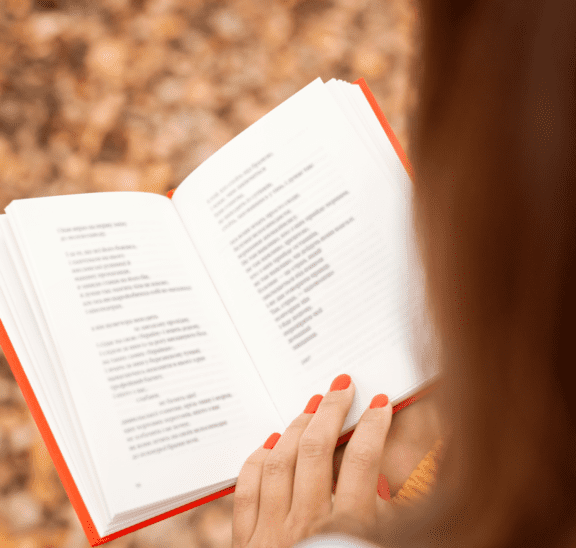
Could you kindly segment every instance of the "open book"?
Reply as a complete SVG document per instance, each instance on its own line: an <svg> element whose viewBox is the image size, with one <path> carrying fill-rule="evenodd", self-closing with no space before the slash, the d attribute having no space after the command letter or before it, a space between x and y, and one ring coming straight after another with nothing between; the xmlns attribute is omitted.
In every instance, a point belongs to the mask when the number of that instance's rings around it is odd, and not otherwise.
<svg viewBox="0 0 576 548"><path fill-rule="evenodd" d="M409 163L364 81L350 83L317 79L237 136L190 174L170 197L140 192L112 192L14 200L0 218L0 342L91 544L95 546L233 491L242 463L275 431L282 433L315 393L326 393L335 375L350 373L357 391L338 444L346 442L374 394L385 392L397 410L430 388L439 371L419 363L412 319L423 311L422 280L411 224Z"/></svg>

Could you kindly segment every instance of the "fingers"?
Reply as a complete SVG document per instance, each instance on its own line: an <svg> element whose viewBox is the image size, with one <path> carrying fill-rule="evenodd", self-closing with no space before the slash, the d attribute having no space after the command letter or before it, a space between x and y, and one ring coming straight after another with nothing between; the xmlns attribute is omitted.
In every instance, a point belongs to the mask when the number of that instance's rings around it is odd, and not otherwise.
<svg viewBox="0 0 576 548"><path fill-rule="evenodd" d="M391 421L392 415L392 406L385 395L374 396L370 407L363 414L347 446L341 465L334 501L334 513L350 513L369 520L376 518L379 509L377 505L383 506L385 502L377 497L378 476L384 445ZM383 407L373 407L380 404Z"/></svg>
<svg viewBox="0 0 576 548"><path fill-rule="evenodd" d="M260 492L263 464L270 451L262 446L253 453L248 458L242 467L236 485L234 494L233 517L233 547L247 546L256 526L258 519Z"/></svg>
<svg viewBox="0 0 576 548"><path fill-rule="evenodd" d="M299 415L288 427L264 461L260 494L260 518L263 523L275 523L281 520L283 522L290 510L292 498L294 479L294 473L296 465L300 438L314 416L312 409L316 408L322 399L322 395L315 395L310 401L305 412Z"/></svg>
<svg viewBox="0 0 576 548"><path fill-rule="evenodd" d="M345 451L340 468L336 496L332 499L333 471L335 446L353 401L355 387L348 375L341 375L333 381L329 394L313 397L306 411L294 420L282 436L274 433L270 451L267 443L253 453L244 464L239 476L235 492L233 520L233 548L247 546L261 528L270 528L271 524L284 524L288 517L291 524L305 524L335 512L340 515L348 514L365 523L373 521L385 508L386 503L377 497L378 475L384 442L391 423L391 407L386 396L381 395L374 398L373 403L379 401L383 407L365 410ZM310 407L317 408L315 414Z"/></svg>
<svg viewBox="0 0 576 548"><path fill-rule="evenodd" d="M331 391L325 395L307 427L300 437L294 479L293 496L291 511L295 520L300 518L309 520L311 516L317 516L330 510L332 506L333 458L334 449L353 400L355 388L350 376L344 374L337 377L332 384Z"/></svg>

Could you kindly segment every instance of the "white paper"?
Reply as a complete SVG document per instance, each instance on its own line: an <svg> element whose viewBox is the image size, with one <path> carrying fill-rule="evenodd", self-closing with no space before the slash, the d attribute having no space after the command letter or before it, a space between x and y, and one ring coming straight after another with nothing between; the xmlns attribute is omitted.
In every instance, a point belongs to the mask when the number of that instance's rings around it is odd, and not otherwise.
<svg viewBox="0 0 576 548"><path fill-rule="evenodd" d="M172 199L251 355L285 424L297 416L313 393L326 393L333 378L341 373L350 373L358 391L342 432L350 430L375 394L383 391L397 404L424 382L411 355L406 276L406 234L409 229L406 194L397 191L401 183L373 157L327 89L319 78L251 126L198 168L177 189Z"/></svg>
<svg viewBox="0 0 576 548"><path fill-rule="evenodd" d="M235 478L245 460L281 423L246 352L168 199L152 194L119 192L14 201L8 208L8 215L48 322L112 516Z"/></svg>

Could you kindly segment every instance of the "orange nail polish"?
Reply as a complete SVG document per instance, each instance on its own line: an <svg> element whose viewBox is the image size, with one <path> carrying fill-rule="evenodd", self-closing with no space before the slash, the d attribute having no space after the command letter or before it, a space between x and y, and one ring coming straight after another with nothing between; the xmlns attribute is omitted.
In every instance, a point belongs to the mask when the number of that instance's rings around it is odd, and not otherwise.
<svg viewBox="0 0 576 548"><path fill-rule="evenodd" d="M346 374L341 374L334 379L330 387L330 392L335 391L344 390L348 388L351 382L351 377Z"/></svg>
<svg viewBox="0 0 576 548"><path fill-rule="evenodd" d="M389 400L386 394L379 394L373 397L370 405L370 409L377 408L381 408L385 407L388 403Z"/></svg>
<svg viewBox="0 0 576 548"><path fill-rule="evenodd" d="M277 433L273 433L273 434L269 436L265 443L263 447L266 449L272 449L280 438L281 434Z"/></svg>
<svg viewBox="0 0 576 548"><path fill-rule="evenodd" d="M309 401L304 411L304 413L309 414L314 414L317 410L319 405L323 398L323 396L321 395L314 395Z"/></svg>
<svg viewBox="0 0 576 548"><path fill-rule="evenodd" d="M386 476L379 473L378 480L377 490L379 497L385 500L390 500L390 494L389 485Z"/></svg>

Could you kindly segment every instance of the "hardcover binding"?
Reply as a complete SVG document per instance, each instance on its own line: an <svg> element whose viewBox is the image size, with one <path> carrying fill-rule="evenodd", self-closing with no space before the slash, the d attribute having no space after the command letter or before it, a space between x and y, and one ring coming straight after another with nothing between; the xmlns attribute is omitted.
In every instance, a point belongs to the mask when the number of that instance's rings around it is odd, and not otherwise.
<svg viewBox="0 0 576 548"><path fill-rule="evenodd" d="M49 453L65 490L78 517L91 546L102 545L120 537L234 492L235 486L229 487L217 492L104 537L100 537L68 468L20 362L6 331L0 319L0 344L31 413ZM398 140L379 106L364 79L360 78L353 83L360 86L410 177L413 178L413 169ZM437 386L435 382L392 408L395 413L431 392ZM339 438L336 447L345 443L352 437L354 429ZM170 199L176 189L172 189L166 194Z"/></svg>

